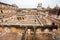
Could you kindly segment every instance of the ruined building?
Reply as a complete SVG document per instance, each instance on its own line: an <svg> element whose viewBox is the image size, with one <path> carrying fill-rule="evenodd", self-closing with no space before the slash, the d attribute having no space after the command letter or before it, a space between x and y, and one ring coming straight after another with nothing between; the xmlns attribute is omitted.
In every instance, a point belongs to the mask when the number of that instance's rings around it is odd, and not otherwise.
<svg viewBox="0 0 60 40"><path fill-rule="evenodd" d="M5 37L8 37L6 39L8 38L9 39L10 38L12 40L13 38L14 37L15 40L15 37L16 37L16 40L18 40L18 37L20 39L21 36L22 40L24 39L27 39L28 40L29 39L29 40L32 40L32 37L36 36L36 38L40 40L39 38L40 36L43 36L38 33L43 33L43 35L44 35L44 33L49 33L45 35L48 35L52 33L53 29L56 31L56 30L58 28L57 25L54 25L57 24L57 21L56 20L54 21L54 20L52 20L52 18L49 18L51 16L49 14L51 10L51 8L49 6L47 8L42 7L42 3L40 3L38 4L37 8L19 8L16 5L10 5L10 4L2 3L2 2L0 2L0 34L1 34L1 36L3 36L3 37L1 37L0 39L2 38L3 40ZM56 21L56 23L52 25L52 23ZM58 23L58 26L60 23ZM4 36L4 34L7 34ZM14 35L13 37L12 35ZM45 40L47 40L46 38ZM38 35L40 35L38 36ZM9 36L11 36L9 37ZM29 37L31 37L29 38ZM42 39L42 37L41 38ZM18 34L18 35L17 35ZM45 37L45 36L44 36ZM49 38L48 38L49 39ZM50 40L51 40L51 39Z"/></svg>

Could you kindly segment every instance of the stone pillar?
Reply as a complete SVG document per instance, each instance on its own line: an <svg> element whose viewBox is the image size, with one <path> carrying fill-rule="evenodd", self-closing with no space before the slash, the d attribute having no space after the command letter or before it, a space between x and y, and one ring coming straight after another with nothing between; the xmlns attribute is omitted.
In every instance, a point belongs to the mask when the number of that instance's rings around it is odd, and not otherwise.
<svg viewBox="0 0 60 40"><path fill-rule="evenodd" d="M27 35L28 33L30 36L31 32L31 29L28 29L27 31Z"/></svg>

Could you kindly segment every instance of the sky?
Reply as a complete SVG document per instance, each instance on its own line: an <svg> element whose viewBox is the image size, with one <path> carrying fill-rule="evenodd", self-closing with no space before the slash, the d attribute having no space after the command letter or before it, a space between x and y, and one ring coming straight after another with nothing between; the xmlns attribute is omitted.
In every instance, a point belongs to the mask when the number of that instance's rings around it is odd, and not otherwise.
<svg viewBox="0 0 60 40"><path fill-rule="evenodd" d="M60 8L60 0L0 0L0 2L3 2L9 4L15 4L20 8L37 8L38 3L42 3L42 6L45 7L50 6L52 8L56 6L57 4Z"/></svg>

